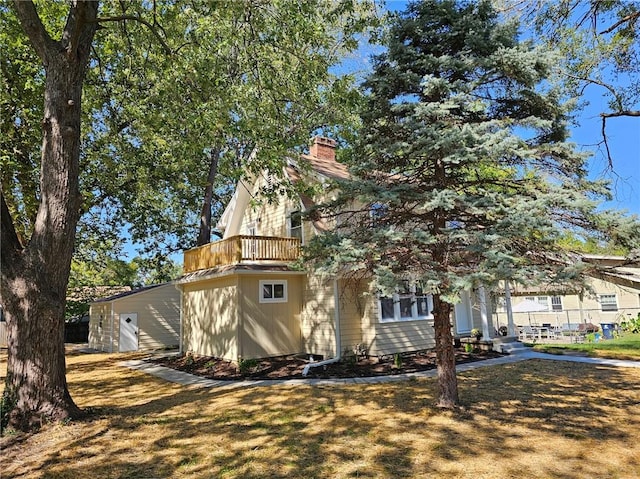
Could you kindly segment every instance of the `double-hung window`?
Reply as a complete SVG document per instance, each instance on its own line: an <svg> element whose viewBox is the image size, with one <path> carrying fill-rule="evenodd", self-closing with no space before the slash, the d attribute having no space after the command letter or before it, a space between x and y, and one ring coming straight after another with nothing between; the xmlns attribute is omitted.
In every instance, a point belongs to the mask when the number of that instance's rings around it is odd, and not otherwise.
<svg viewBox="0 0 640 479"><path fill-rule="evenodd" d="M601 311L606 312L613 312L618 311L617 298L616 294L600 294L599 299L601 306Z"/></svg>
<svg viewBox="0 0 640 479"><path fill-rule="evenodd" d="M554 312L562 312L563 310L562 301L562 297L560 296L551 296L551 310Z"/></svg>
<svg viewBox="0 0 640 479"><path fill-rule="evenodd" d="M380 322L389 322L415 320L423 320L432 318L433 301L432 296L424 293L419 285L414 285L410 286L407 284L390 297L379 297L379 314Z"/></svg>
<svg viewBox="0 0 640 479"><path fill-rule="evenodd" d="M289 213L288 224L288 229L289 237L294 237L300 239L301 243L303 242L302 219L302 213L298 210Z"/></svg>
<svg viewBox="0 0 640 479"><path fill-rule="evenodd" d="M547 296L531 296L525 298L528 300L536 303L541 306L540 307L542 312L550 310L549 305L549 297Z"/></svg>

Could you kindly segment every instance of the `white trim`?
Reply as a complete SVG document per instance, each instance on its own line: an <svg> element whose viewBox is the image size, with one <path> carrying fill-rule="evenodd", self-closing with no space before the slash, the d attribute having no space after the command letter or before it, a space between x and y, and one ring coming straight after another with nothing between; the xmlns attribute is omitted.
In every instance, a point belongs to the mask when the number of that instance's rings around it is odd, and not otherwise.
<svg viewBox="0 0 640 479"><path fill-rule="evenodd" d="M285 303L288 301L287 280L259 280L259 303ZM279 285L283 286L283 296L278 298L274 297L270 298L265 298L263 294L264 292L264 286L272 285L272 294L275 290L274 286Z"/></svg>
<svg viewBox="0 0 640 479"><path fill-rule="evenodd" d="M433 309L433 296L429 294L423 294L419 296L415 296L415 287L411 286L411 293L405 294L394 293L392 297L393 298L378 296L378 319L380 323L389 323L411 321L420 321L433 319L433 314L421 315L418 314L418 300L427 302L426 307L421 308L431 312ZM394 314L394 318L383 318L382 311L382 299L393 299ZM411 299L411 316L402 316L401 306L401 299Z"/></svg>
<svg viewBox="0 0 640 479"><path fill-rule="evenodd" d="M617 293L607 293L605 294L598 294L598 301L600 304L600 311L604 313L616 313L619 311L619 307L617 299ZM604 309L604 304L602 300L603 297L608 297L613 298L613 302L607 302L608 305L615 305L615 309Z"/></svg>
<svg viewBox="0 0 640 479"><path fill-rule="evenodd" d="M300 241L301 245L305 244L304 226L304 222L302 218L302 208L292 209L287 212L287 235L290 237L298 237L293 235L292 234L291 218L294 213L299 213L300 223L300 228L299 226L300 234Z"/></svg>

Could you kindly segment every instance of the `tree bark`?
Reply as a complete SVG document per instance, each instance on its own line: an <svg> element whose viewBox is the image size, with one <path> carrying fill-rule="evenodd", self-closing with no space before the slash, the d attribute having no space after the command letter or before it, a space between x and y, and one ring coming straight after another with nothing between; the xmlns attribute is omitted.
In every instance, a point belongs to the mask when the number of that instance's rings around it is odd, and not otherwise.
<svg viewBox="0 0 640 479"><path fill-rule="evenodd" d="M207 244L211 241L211 223L213 188L214 181L217 174L218 164L220 152L220 148L212 148L210 154L210 163L202 209L201 209L199 232L197 242L197 246L201 246Z"/></svg>
<svg viewBox="0 0 640 479"><path fill-rule="evenodd" d="M24 30L41 60L46 73L40 173L40 201L31 239L23 245L16 237L13 222L3 196L0 262L0 295L7 323L8 341L7 377L4 395L14 406L9 417L9 425L24 430L32 429L47 421L77 417L80 411L71 398L67 387L64 342L64 314L66 293L81 202L79 188L80 120L83 81L96 28L98 1L72 2L66 24L60 41L54 41L44 28L32 2L16 0L14 9Z"/></svg>
<svg viewBox="0 0 640 479"><path fill-rule="evenodd" d="M459 405L457 381L455 366L455 357L453 343L453 337L451 331L451 316L452 308L451 304L442 301L439 296L434 296L434 323L436 346L436 356L437 372L439 391L438 407L447 408L453 408Z"/></svg>

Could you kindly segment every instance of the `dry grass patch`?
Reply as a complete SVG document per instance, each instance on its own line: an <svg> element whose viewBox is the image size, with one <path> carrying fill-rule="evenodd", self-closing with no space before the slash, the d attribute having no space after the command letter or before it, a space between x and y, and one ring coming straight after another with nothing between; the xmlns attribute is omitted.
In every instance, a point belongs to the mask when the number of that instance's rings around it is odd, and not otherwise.
<svg viewBox="0 0 640 479"><path fill-rule="evenodd" d="M123 357L100 354L69 357L69 386L79 406L95 408L96 416L88 422L49 426L36 435L4 438L0 467L3 478L147 478L158 477L219 478L339 478L358 477L381 478L415 477L444 478L638 478L640 471L640 376L637 370L559 362L529 361L511 365L479 369L459 376L464 408L456 413L434 409L436 391L433 379L376 385L305 387L257 387L239 390L199 389L180 387L116 365Z"/></svg>

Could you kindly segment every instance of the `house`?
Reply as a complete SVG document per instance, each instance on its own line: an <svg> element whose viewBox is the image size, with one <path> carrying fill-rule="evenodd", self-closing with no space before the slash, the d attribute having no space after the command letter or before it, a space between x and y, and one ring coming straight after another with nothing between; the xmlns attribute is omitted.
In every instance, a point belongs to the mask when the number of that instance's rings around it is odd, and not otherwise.
<svg viewBox="0 0 640 479"><path fill-rule="evenodd" d="M89 335L89 347L106 352L119 352L173 348L178 348L180 333L180 293L172 282L145 287L113 295L106 298L93 301L90 306Z"/></svg>
<svg viewBox="0 0 640 479"><path fill-rule="evenodd" d="M521 285L511 285L511 302L515 309L526 300L538 307L531 307L529 311L513 312L514 322L518 325L547 325L560 328L587 323L598 325L602 323L612 323L619 324L640 314L640 264L619 256L587 255L580 257L583 262L596 265L603 269L587 273L587 288L581 292L549 286L526 287ZM507 320L506 306L504 296L498 295L494 298L493 313L496 325L505 325Z"/></svg>
<svg viewBox="0 0 640 479"><path fill-rule="evenodd" d="M372 356L435 348L431 296L414 289L400 292L393 298L378 298L370 281L328 277L310 274L298 263L301 247L314 236L331 228L325 220L305 221L300 214L314 202L303 194L293 199L282 195L277 202L252 202L271 178L262 176L250 181L240 181L217 227L224 233L221 240L184 252L184 276L176 282L181 291L183 327L181 351L233 360L292 354L318 355L327 358L337 358L346 352L365 351ZM335 140L316 136L308 153L287 165L285 173L293 183L303 178L323 186L321 195L332 195L328 180L348 178L347 168L335 160ZM455 309L455 333L464 334L483 322L480 308L471 306L475 299L468 293ZM485 309L485 331L490 329L490 318Z"/></svg>

